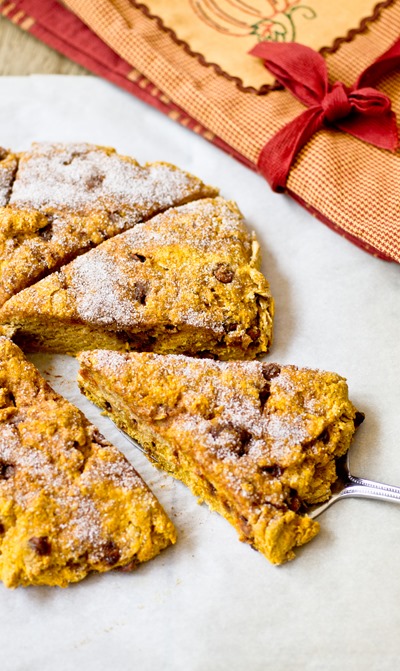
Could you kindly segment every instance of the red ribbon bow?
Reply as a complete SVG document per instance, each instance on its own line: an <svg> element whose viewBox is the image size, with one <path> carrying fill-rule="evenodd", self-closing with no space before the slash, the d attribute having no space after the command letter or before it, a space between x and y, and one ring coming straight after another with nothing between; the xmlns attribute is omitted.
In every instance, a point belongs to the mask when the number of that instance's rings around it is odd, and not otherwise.
<svg viewBox="0 0 400 671"><path fill-rule="evenodd" d="M315 132L324 127L333 127L348 133L377 147L394 151L398 145L398 134L395 114L391 109L390 97L371 87L379 78L400 66L400 39L385 53L361 73L354 85L349 88L339 81L329 85L327 68L324 58L311 48L295 43L282 43L260 42L249 53L263 59L265 67L275 76L277 80L308 108L276 133L261 151L258 161L258 168L275 191L284 191L290 169L297 154Z"/></svg>

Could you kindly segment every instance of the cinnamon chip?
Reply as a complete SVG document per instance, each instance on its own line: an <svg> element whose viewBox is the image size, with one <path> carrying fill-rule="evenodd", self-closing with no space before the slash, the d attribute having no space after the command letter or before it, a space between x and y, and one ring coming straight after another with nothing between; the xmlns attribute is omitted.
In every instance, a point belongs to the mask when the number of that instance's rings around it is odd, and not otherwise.
<svg viewBox="0 0 400 671"><path fill-rule="evenodd" d="M234 272L227 263L219 263L216 267L213 273L217 280L224 284L231 283L234 276Z"/></svg>
<svg viewBox="0 0 400 671"><path fill-rule="evenodd" d="M49 541L47 536L43 536L41 537L33 537L29 539L28 543L30 547L34 550L37 555L42 556L47 556L51 554L51 545Z"/></svg>

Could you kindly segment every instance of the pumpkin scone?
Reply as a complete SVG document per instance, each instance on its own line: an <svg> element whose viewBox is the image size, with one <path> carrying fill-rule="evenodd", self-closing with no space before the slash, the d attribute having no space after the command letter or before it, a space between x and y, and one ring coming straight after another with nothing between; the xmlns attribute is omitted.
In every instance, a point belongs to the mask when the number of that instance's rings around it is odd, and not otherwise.
<svg viewBox="0 0 400 671"><path fill-rule="evenodd" d="M63 352L73 354L83 349L99 348L196 354L224 359L252 358L268 349L272 338L273 302L267 281L259 270L259 244L246 228L241 214L236 205L221 198L199 200L167 211L109 240L8 300L0 311L0 322L4 334L14 338L24 349Z"/></svg>
<svg viewBox="0 0 400 671"><path fill-rule="evenodd" d="M17 156L0 154L0 306L13 295L101 242L170 207L201 198L217 195L218 191L203 184L200 179L167 163L152 163L141 166L132 158L117 154L114 149L86 144L35 144L30 150Z"/></svg>
<svg viewBox="0 0 400 671"><path fill-rule="evenodd" d="M265 555L272 563L279 564L294 558L294 548L308 542L318 531L320 525L306 514L307 506L326 500L336 479L336 460L348 451L354 431L363 418L349 401L346 380L334 373L256 362L220 362L177 355L164 356L147 353L123 353L99 350L80 353L79 384L82 392L102 409L124 431L141 444L151 461L188 485L194 494L227 519L237 530L241 539Z"/></svg>
<svg viewBox="0 0 400 671"><path fill-rule="evenodd" d="M123 455L104 438L79 410L52 390L33 365L26 360L17 346L4 338L0 338L0 578L7 587L34 585L57 585L62 587L82 579L91 571L102 572L112 569L131 570L139 563L150 559L176 540L174 528L158 501Z"/></svg>

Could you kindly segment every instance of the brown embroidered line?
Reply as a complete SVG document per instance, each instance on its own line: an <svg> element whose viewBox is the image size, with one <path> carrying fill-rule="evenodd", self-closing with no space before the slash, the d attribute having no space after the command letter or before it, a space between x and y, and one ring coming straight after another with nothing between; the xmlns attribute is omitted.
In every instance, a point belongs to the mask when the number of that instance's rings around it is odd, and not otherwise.
<svg viewBox="0 0 400 671"><path fill-rule="evenodd" d="M129 0L132 5L141 11L149 18L155 21L161 30L169 35L176 44L182 47L185 52L189 55L196 58L203 66L213 68L217 74L222 76L229 80L234 82L240 91L247 93L254 93L260 95L265 94L272 90L282 89L282 85L275 83L270 85L265 84L258 89L251 86L245 86L241 78L233 76L226 72L216 63L209 62L205 59L204 55L198 52L194 52L186 41L179 39L174 30L166 26L161 18L152 14L149 8L145 5L134 0Z"/></svg>
<svg viewBox="0 0 400 671"><path fill-rule="evenodd" d="M177 45L182 47L187 54L197 59L203 66L213 68L216 73L233 82L239 90L245 93L252 93L258 95L264 95L271 91L284 88L278 83L262 85L259 89L251 86L245 86L242 79L226 72L216 63L208 62L203 54L193 51L187 42L179 38L174 30L165 25L162 18L151 13L150 9L144 4L135 0L128 1L137 9L143 12L149 19L154 20L162 31L168 34ZM322 47L319 51L324 57L327 54L332 54L339 50L342 44L350 42L358 35L366 31L369 24L377 20L383 10L394 4L395 0L385 0L376 4L371 15L362 19L358 27L354 29L349 30L346 36L336 38L331 46Z"/></svg>
<svg viewBox="0 0 400 671"><path fill-rule="evenodd" d="M395 2L395 0L385 0L378 3L374 8L372 15L361 20L360 24L358 28L349 30L346 36L336 38L332 46L328 47L329 46L324 47L319 50L321 55L332 54L339 50L342 44L351 42L358 34L365 32L368 27L368 24L373 22L378 19L382 11L387 8Z"/></svg>

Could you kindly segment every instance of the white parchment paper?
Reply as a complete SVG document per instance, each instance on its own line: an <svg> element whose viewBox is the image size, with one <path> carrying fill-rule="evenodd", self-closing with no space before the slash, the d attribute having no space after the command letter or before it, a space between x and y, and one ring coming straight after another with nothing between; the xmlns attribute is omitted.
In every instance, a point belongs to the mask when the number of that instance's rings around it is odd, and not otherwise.
<svg viewBox="0 0 400 671"><path fill-rule="evenodd" d="M156 493L177 526L179 543L132 574L111 573L91 577L69 589L32 588L9 591L0 584L0 671L152 670L175 671L332 671L386 670L400 668L400 506L372 501L349 500L337 504L322 516L320 536L298 552L297 560L278 568L238 540L235 532L225 520L201 506L183 485L156 471L79 392L76 385L76 362L69 357L36 355L31 357L55 388L83 410L109 439L122 449ZM94 78L36 76L0 79L0 145L25 150L33 140L60 141L87 141L116 147L118 151L135 156L141 162L160 160L171 161L221 188L222 195L236 200L262 243L263 267L276 300L275 343L268 360L333 370L347 377L352 400L367 416L352 449L352 470L359 475L400 485L400 267L369 256L324 226L286 197L272 194L263 180L208 143L115 87Z"/></svg>

